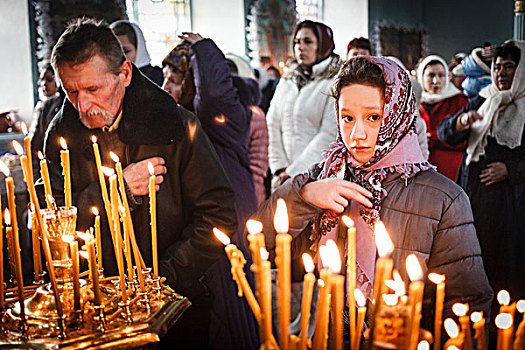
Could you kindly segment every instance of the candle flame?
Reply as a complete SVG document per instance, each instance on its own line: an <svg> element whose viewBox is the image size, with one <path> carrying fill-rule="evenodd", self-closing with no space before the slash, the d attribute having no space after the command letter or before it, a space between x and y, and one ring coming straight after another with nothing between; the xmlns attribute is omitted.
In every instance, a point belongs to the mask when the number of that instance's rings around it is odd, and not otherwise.
<svg viewBox="0 0 525 350"><path fill-rule="evenodd" d="M525 300L519 300L517 303L516 307L518 311L518 312L523 313L525 312Z"/></svg>
<svg viewBox="0 0 525 350"><path fill-rule="evenodd" d="M396 290L396 294L399 296L405 295L406 293L406 289L405 284L401 277L401 276L397 270L394 270L393 272L394 282L395 280L398 284L398 290Z"/></svg>
<svg viewBox="0 0 525 350"><path fill-rule="evenodd" d="M264 248L260 248L260 251L261 259L265 261L268 260L269 254L269 252Z"/></svg>
<svg viewBox="0 0 525 350"><path fill-rule="evenodd" d="M42 151L38 150L40 151L37 151L37 157L41 160L45 159L44 158Z"/></svg>
<svg viewBox="0 0 525 350"><path fill-rule="evenodd" d="M407 257L406 262L406 266L409 277L411 281L414 281L421 280L423 276L423 272L422 271L421 266L415 254L411 254Z"/></svg>
<svg viewBox="0 0 525 350"><path fill-rule="evenodd" d="M355 225L353 220L349 217L345 215L344 214L341 218L342 222L349 228L354 226Z"/></svg>
<svg viewBox="0 0 525 350"><path fill-rule="evenodd" d="M119 158L114 152L110 151L109 154L110 158L116 163L120 162L120 159Z"/></svg>
<svg viewBox="0 0 525 350"><path fill-rule="evenodd" d="M284 234L288 232L289 224L289 220L288 218L286 202L281 198L280 197L277 201L274 218L274 221L273 221L275 229L278 234Z"/></svg>
<svg viewBox="0 0 525 350"><path fill-rule="evenodd" d="M453 345L449 346L446 350L460 350L457 346Z"/></svg>
<svg viewBox="0 0 525 350"><path fill-rule="evenodd" d="M55 202L55 200L53 196L49 194L48 193L47 198L50 204L54 204Z"/></svg>
<svg viewBox="0 0 525 350"><path fill-rule="evenodd" d="M459 317L461 316L465 316L467 314L468 310L469 309L468 304L459 303L455 303L452 307L452 310L455 315Z"/></svg>
<svg viewBox="0 0 525 350"><path fill-rule="evenodd" d="M217 228L215 226L212 230L215 236L219 241L225 245L227 245L231 243L231 241L229 237L223 232Z"/></svg>
<svg viewBox="0 0 525 350"><path fill-rule="evenodd" d="M444 327L447 333L451 338L455 338L458 336L459 332L459 330L458 326L454 320L450 318L446 318L444 322Z"/></svg>
<svg viewBox="0 0 525 350"><path fill-rule="evenodd" d="M196 135L198 126L197 123L194 122L190 120L188 123L187 131L190 142L193 143L194 140Z"/></svg>
<svg viewBox="0 0 525 350"><path fill-rule="evenodd" d="M379 220L375 225L374 229L376 242L378 253L380 257L385 257L389 256L392 252L394 248L393 244L384 225L382 221Z"/></svg>
<svg viewBox="0 0 525 350"><path fill-rule="evenodd" d="M87 251L83 250L80 250L79 253L80 257L85 259L87 260L89 259L89 255Z"/></svg>
<svg viewBox="0 0 525 350"><path fill-rule="evenodd" d="M501 306L502 305L509 305L510 301L510 296L509 292L505 290L501 290L497 295L497 299Z"/></svg>
<svg viewBox="0 0 525 350"><path fill-rule="evenodd" d="M430 346L428 341L424 340L420 342L419 343L417 349L418 350L429 350Z"/></svg>
<svg viewBox="0 0 525 350"><path fill-rule="evenodd" d="M72 243L75 239L76 238L72 235L66 234L62 236L62 241L66 242L67 243Z"/></svg>
<svg viewBox="0 0 525 350"><path fill-rule="evenodd" d="M84 232L78 231L77 233L77 237L85 241L86 243L93 239L93 237L88 231Z"/></svg>
<svg viewBox="0 0 525 350"><path fill-rule="evenodd" d="M14 149L18 155L23 155L24 151L22 146L18 141L14 140L12 141L12 145Z"/></svg>
<svg viewBox="0 0 525 350"><path fill-rule="evenodd" d="M95 216L99 216L99 211L97 207L93 206L91 209L91 211Z"/></svg>
<svg viewBox="0 0 525 350"><path fill-rule="evenodd" d="M68 149L66 141L63 137L60 137L59 140L59 142L61 146L64 150L67 150Z"/></svg>
<svg viewBox="0 0 525 350"><path fill-rule="evenodd" d="M430 273L428 276L429 280L434 283L437 284L441 283L445 281L445 275L440 274L436 273Z"/></svg>
<svg viewBox="0 0 525 350"><path fill-rule="evenodd" d="M4 211L4 220L7 226L8 224L8 227L11 223L11 220L9 210L6 208Z"/></svg>
<svg viewBox="0 0 525 350"><path fill-rule="evenodd" d="M156 175L154 173L154 168L152 163L150 162L148 162L148 170L151 176L152 176Z"/></svg>
<svg viewBox="0 0 525 350"><path fill-rule="evenodd" d="M322 288L325 287L325 282L321 279L319 279L318 282L318 286Z"/></svg>
<svg viewBox="0 0 525 350"><path fill-rule="evenodd" d="M0 161L0 171L6 176L4 177L9 177L10 175L10 171L8 166L2 161Z"/></svg>
<svg viewBox="0 0 525 350"><path fill-rule="evenodd" d="M472 322L476 323L482 320L483 316L481 312L474 312L472 313L470 319L471 317Z"/></svg>
<svg viewBox="0 0 525 350"><path fill-rule="evenodd" d="M321 245L318 250L321 258L321 261L324 267L330 267L330 263L329 252L326 246L327 245Z"/></svg>
<svg viewBox="0 0 525 350"><path fill-rule="evenodd" d="M501 329L507 329L511 327L513 322L512 315L508 313L501 313L497 315L495 321L497 327Z"/></svg>
<svg viewBox="0 0 525 350"><path fill-rule="evenodd" d="M29 206L31 211L34 212L35 212L35 205L32 203L30 203Z"/></svg>
<svg viewBox="0 0 525 350"><path fill-rule="evenodd" d="M312 273L314 270L314 265L313 261L311 257L308 253L303 253L302 256L303 263L306 271L308 273Z"/></svg>
<svg viewBox="0 0 525 350"><path fill-rule="evenodd" d="M405 287L403 282L401 280L401 282L393 280L385 280L384 282L386 286L393 290L394 291L396 295L401 296L405 294Z"/></svg>
<svg viewBox="0 0 525 350"><path fill-rule="evenodd" d="M97 137L94 135L92 135L91 138L92 143L97 143Z"/></svg>
<svg viewBox="0 0 525 350"><path fill-rule="evenodd" d="M219 125L223 125L225 124L227 120L226 116L221 114L222 115L219 115L214 118L215 124Z"/></svg>
<svg viewBox="0 0 525 350"><path fill-rule="evenodd" d="M114 175L114 173L115 173L113 169L108 167L102 166L101 168L102 172L106 175L105 176L111 177L110 176Z"/></svg>
<svg viewBox="0 0 525 350"><path fill-rule="evenodd" d="M382 296L384 301L386 305L391 306L393 306L397 304L398 302L398 296L395 294L383 294Z"/></svg>
<svg viewBox="0 0 525 350"><path fill-rule="evenodd" d="M21 125L21 129L23 134L26 136L28 135L28 128L26 123L24 122L22 122Z"/></svg>
<svg viewBox="0 0 525 350"><path fill-rule="evenodd" d="M256 234L261 233L263 229L263 225L262 222L253 219L249 219L246 223L246 227L249 234Z"/></svg>
<svg viewBox="0 0 525 350"><path fill-rule="evenodd" d="M340 272L342 264L340 256L339 250L334 240L329 239L326 244L326 245L330 259L330 267L333 272L337 274Z"/></svg>
<svg viewBox="0 0 525 350"><path fill-rule="evenodd" d="M282 61L279 61L279 66L282 70L283 69L285 65L284 61L280 60Z"/></svg>
<svg viewBox="0 0 525 350"><path fill-rule="evenodd" d="M125 207L121 205L119 205L118 209L121 215L125 215Z"/></svg>
<svg viewBox="0 0 525 350"><path fill-rule="evenodd" d="M366 299L360 289L356 288L355 290L354 288L354 296L355 300L359 307L364 307L366 304Z"/></svg>

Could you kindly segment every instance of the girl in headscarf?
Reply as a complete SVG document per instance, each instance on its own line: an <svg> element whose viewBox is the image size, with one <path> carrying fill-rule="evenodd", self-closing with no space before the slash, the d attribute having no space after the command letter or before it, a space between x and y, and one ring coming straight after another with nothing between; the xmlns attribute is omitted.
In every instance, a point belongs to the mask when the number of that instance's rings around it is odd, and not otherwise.
<svg viewBox="0 0 525 350"><path fill-rule="evenodd" d="M271 257L275 257L275 236L272 221L277 199L284 198L287 203L292 237L292 260L298 262L303 252L308 252L313 256L317 254L319 246L329 239L334 239L345 257L346 227L339 222L339 214L349 215L356 223L357 273L356 285L370 299L377 255L372 227L380 219L384 222L395 247L391 257L404 280L408 281L405 263L407 256L412 253L416 254L425 274L433 271L447 276L447 288L444 317L452 316L451 305L456 302L469 303L471 310L489 311L492 293L483 268L480 249L473 224L469 201L464 191L450 180L438 174L422 156L415 132L415 100L408 75L394 62L385 58L361 56L351 59L343 65L332 87L338 124L338 137L331 150L325 153L323 160L305 173L288 180L272 194L269 200L262 204L255 217L263 222L266 244ZM434 286L427 280L423 308L423 327L432 330ZM302 268L295 278L301 279L304 272Z"/></svg>
<svg viewBox="0 0 525 350"><path fill-rule="evenodd" d="M307 170L309 166L320 160L321 151L328 149L329 143L334 140L336 133L336 118L329 98L330 86L340 66L339 56L333 53L334 45L332 30L324 24L307 20L299 23L293 33L294 61L280 81L278 85L267 114L267 118L269 133L269 154L270 170L274 176L273 187L277 186L290 176L294 176Z"/></svg>
<svg viewBox="0 0 525 350"><path fill-rule="evenodd" d="M434 55L427 56L419 65L417 72L417 78L423 89L421 103L419 106L419 113L426 123L429 136L429 162L437 167L437 171L446 176L452 180L456 180L457 173L462 156L462 153L465 148L465 143L453 147L439 140L437 133L437 127L441 121L447 116L458 111L469 103L466 96L460 91L449 81L447 64L440 56Z"/></svg>
<svg viewBox="0 0 525 350"><path fill-rule="evenodd" d="M134 23L124 20L120 20L112 23L110 26L119 40L127 59L134 63L140 71L159 86L162 86L163 78L162 70L158 67L150 64L151 59L146 47L145 39L142 30Z"/></svg>

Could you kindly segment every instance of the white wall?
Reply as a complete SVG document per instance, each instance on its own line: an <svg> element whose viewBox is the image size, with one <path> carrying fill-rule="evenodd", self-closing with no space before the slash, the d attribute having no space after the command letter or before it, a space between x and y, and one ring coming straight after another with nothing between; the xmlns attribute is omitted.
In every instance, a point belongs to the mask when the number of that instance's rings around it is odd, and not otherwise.
<svg viewBox="0 0 525 350"><path fill-rule="evenodd" d="M220 49L225 53L231 52L243 56L245 52L244 0L191 0L192 25L193 31L199 33L204 37L212 38Z"/></svg>
<svg viewBox="0 0 525 350"><path fill-rule="evenodd" d="M28 122L30 121L34 104L33 95L30 43L27 1L0 0L0 16L2 25L0 27L0 67L3 67L0 71L0 112L13 109L17 109L21 117Z"/></svg>
<svg viewBox="0 0 525 350"><path fill-rule="evenodd" d="M368 0L324 0L324 23L331 27L334 33L335 49L336 53L340 54L343 58L346 57L346 48L349 41L356 37L364 36L368 38Z"/></svg>

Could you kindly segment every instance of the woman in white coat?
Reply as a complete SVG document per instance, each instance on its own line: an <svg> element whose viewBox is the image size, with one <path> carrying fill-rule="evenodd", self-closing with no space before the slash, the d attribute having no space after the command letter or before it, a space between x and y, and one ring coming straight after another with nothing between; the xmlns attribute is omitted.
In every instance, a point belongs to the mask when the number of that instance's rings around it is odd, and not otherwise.
<svg viewBox="0 0 525 350"><path fill-rule="evenodd" d="M319 161L323 151L329 149L329 145L336 137L337 124L335 112L330 94L330 86L340 67L340 60L338 55L334 54L334 45L332 29L322 23L305 20L296 26L293 36L293 43L294 60L278 85L267 115L267 120L269 132L269 157L270 169L273 175L272 188L276 187L288 178L304 172L313 164Z"/></svg>

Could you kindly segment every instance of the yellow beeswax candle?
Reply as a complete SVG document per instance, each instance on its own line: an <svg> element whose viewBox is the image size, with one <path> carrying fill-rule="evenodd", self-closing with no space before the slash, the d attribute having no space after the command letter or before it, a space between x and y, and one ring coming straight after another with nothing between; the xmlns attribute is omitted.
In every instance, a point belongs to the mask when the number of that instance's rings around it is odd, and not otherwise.
<svg viewBox="0 0 525 350"><path fill-rule="evenodd" d="M61 160L61 164L63 169L64 182L64 186L65 206L72 206L71 180L69 149L68 151L66 140L62 137L60 137L59 141L62 148L64 149L60 151Z"/></svg>

